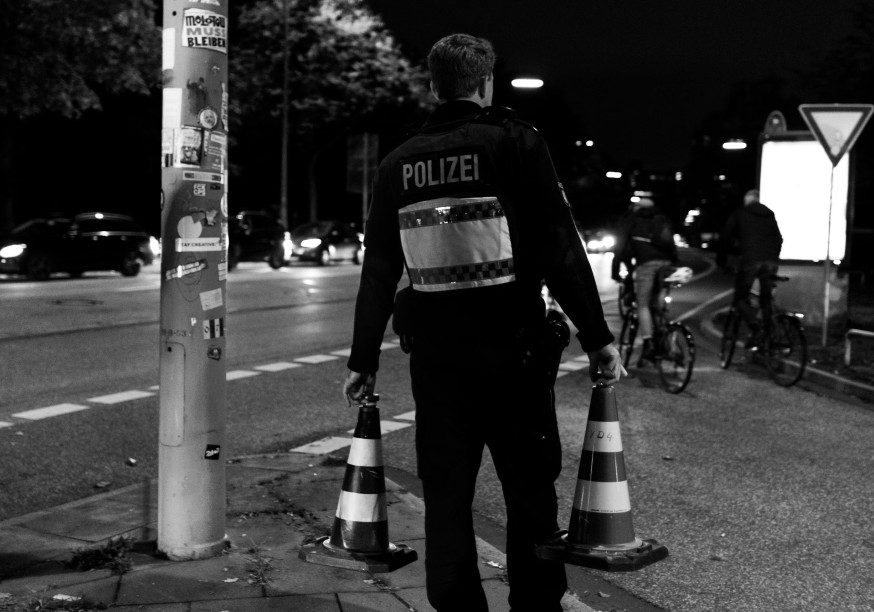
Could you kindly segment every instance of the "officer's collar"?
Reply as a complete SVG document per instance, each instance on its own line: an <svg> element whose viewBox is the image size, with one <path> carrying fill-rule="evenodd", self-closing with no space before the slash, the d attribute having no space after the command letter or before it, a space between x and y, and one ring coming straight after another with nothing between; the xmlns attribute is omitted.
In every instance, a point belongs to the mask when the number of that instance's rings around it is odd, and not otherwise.
<svg viewBox="0 0 874 612"><path fill-rule="evenodd" d="M468 100L452 100L443 103L434 111L425 124L427 126L449 122L474 117L483 112L483 108L475 102Z"/></svg>

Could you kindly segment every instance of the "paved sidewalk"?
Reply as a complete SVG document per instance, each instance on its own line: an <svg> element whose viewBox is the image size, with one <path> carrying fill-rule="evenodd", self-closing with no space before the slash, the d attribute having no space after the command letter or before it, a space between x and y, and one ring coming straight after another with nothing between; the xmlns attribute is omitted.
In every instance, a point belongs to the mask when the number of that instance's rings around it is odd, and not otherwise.
<svg viewBox="0 0 874 612"><path fill-rule="evenodd" d="M425 594L423 502L390 480L386 480L390 541L414 548L419 560L391 573L374 574L307 563L297 557L301 546L330 531L347 464L320 456L292 453L231 459L227 465L227 507L226 528L229 546L225 553L210 559L180 562L161 559L147 548L156 541L157 483L155 479L0 523L0 611L29 609L38 600L58 605L68 599L66 610L114 608L151 612L336 611L432 611ZM136 543L128 555L132 565L127 573L113 574L110 569L83 570L66 566L76 552L96 548L121 535ZM504 553L478 538L483 583L492 612L508 610ZM570 593L563 602L567 611L593 612ZM79 607L74 607L71 598L80 598Z"/></svg>

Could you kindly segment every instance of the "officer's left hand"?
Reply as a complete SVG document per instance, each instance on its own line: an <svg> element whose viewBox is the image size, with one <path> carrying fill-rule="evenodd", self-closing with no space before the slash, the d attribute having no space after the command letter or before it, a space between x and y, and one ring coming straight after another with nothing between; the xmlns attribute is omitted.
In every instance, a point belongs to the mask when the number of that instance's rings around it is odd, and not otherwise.
<svg viewBox="0 0 874 612"><path fill-rule="evenodd" d="M621 357L618 351L611 343L593 352L588 353L590 364L590 377L592 381L601 384L612 384L619 381L622 375L627 376L627 372L621 362Z"/></svg>
<svg viewBox="0 0 874 612"><path fill-rule="evenodd" d="M344 383L343 388L343 392L348 404L350 407L364 398L365 395L370 395L374 392L376 375L373 373L361 373L350 370Z"/></svg>

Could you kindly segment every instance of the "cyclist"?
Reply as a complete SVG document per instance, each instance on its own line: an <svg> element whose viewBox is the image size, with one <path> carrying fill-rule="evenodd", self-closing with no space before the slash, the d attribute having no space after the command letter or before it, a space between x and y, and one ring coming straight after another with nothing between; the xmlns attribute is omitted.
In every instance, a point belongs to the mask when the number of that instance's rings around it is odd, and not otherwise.
<svg viewBox="0 0 874 612"><path fill-rule="evenodd" d="M658 308L661 289L660 268L677 262L677 250L673 238L673 229L670 221L655 205L654 201L648 197L642 197L632 206L632 212L623 220L617 238L616 250L612 264L612 278L618 282L622 282L620 275L620 264L624 263L627 269L633 273L634 288L639 304L648 306L638 309L639 332L643 341L642 353L637 365L642 367L647 359L652 361L654 357L653 328L653 312Z"/></svg>
<svg viewBox="0 0 874 612"><path fill-rule="evenodd" d="M751 287L757 278L759 282L759 304L762 311L762 321L769 326L772 313L772 277L777 274L779 257L783 239L773 211L759 201L759 191L751 188L744 196L744 206L730 215L720 234L716 263L726 271L727 256L734 244L738 245L740 262L736 272L734 299L735 306L752 332L746 342L746 348L760 344L762 333L769 330L762 329L756 317L756 310L749 302Z"/></svg>

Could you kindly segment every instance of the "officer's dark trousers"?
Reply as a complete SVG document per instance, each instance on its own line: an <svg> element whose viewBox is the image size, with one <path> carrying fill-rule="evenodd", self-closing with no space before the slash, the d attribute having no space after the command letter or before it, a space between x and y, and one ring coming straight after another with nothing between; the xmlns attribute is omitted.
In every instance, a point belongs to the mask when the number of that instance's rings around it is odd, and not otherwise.
<svg viewBox="0 0 874 612"><path fill-rule="evenodd" d="M540 560L534 556L534 542L548 539L557 529L557 501L554 484L561 468L561 452L552 394L542 383L538 390L523 373L511 342L455 341L445 338L416 338L411 356L411 379L416 408L418 472L424 488L426 545L425 560L427 592L430 604L438 611L483 611L488 609L480 579L471 508L484 446L488 446L503 488L507 512L507 558L511 611L561 611L560 601L567 587L564 564Z"/></svg>

